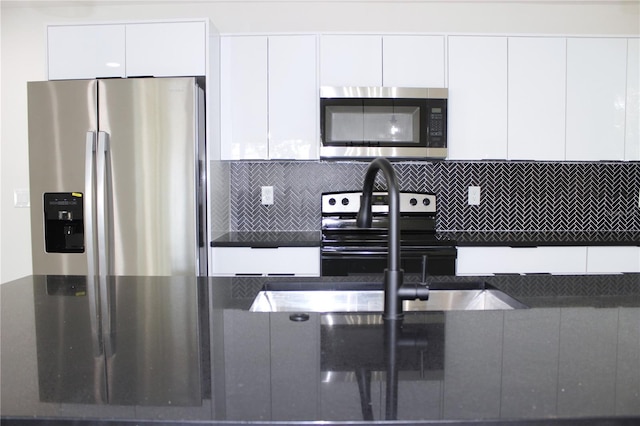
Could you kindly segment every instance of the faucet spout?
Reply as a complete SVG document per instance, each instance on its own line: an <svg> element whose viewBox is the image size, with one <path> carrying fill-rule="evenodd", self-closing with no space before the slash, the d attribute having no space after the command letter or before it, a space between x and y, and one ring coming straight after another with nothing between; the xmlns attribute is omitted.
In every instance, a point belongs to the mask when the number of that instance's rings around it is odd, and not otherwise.
<svg viewBox="0 0 640 426"><path fill-rule="evenodd" d="M372 197L375 178L378 171L382 171L386 181L388 190L389 207L388 252L387 266L384 277L384 319L399 319L403 318L400 291L403 281L403 272L400 261L399 192L395 173L389 160L383 157L378 157L371 162L366 173L363 186L363 192L357 219L357 227L371 227L372 221Z"/></svg>

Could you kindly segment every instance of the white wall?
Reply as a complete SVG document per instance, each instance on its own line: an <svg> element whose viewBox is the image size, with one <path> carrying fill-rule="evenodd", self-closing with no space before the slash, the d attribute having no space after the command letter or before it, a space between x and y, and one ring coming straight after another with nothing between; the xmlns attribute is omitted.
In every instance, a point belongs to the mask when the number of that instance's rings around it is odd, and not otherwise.
<svg viewBox="0 0 640 426"><path fill-rule="evenodd" d="M29 209L13 208L13 190L28 188L26 81L46 79L46 49L45 28L48 23L209 17L221 33L303 32L308 33L340 32L447 33L622 35L640 34L640 2L634 1L509 1L406 1L394 0L345 1L331 0L320 1L304 0L281 2L264 0L244 1L176 1L170 2L138 1L127 4L121 1L79 1L71 7L69 1L5 1L1 2L1 105L0 184L1 188L0 211L0 283L31 274Z"/></svg>

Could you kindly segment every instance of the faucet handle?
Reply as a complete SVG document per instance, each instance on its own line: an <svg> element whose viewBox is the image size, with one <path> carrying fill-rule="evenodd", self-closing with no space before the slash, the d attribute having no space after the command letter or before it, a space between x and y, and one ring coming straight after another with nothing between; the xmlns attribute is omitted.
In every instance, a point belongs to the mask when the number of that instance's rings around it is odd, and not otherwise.
<svg viewBox="0 0 640 426"><path fill-rule="evenodd" d="M422 271L420 284L426 286L427 284L427 279L428 261L428 257L425 253L422 256Z"/></svg>

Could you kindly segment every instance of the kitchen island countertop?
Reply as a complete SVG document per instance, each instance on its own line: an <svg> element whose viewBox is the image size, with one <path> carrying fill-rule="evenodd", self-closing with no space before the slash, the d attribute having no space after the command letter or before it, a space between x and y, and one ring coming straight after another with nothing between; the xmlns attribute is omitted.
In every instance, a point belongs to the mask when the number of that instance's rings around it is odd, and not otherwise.
<svg viewBox="0 0 640 426"><path fill-rule="evenodd" d="M247 311L254 297L266 283L282 281L336 285L351 278L276 278L110 277L100 282L81 276L31 276L0 285L2 339L0 388L2 423L47 424L65 420L109 425L122 421L150 424L269 423L289 424L306 421L364 424L396 419L407 423L486 424L534 421L541 423L574 421L578 424L637 424L640 420L640 273L600 276L505 275L490 277L431 277L434 282L456 285L462 281L483 280L523 302L529 309L486 311L410 312L393 335L377 313L322 314L260 313ZM358 277L362 282L375 281L380 277Z"/></svg>
<svg viewBox="0 0 640 426"><path fill-rule="evenodd" d="M471 230L459 231L440 230L436 233L439 239L454 241L457 246L511 246L515 247L530 246L640 246L640 231L475 231ZM321 231L234 231L223 234L210 243L211 247L280 247L284 246L297 247L321 246Z"/></svg>

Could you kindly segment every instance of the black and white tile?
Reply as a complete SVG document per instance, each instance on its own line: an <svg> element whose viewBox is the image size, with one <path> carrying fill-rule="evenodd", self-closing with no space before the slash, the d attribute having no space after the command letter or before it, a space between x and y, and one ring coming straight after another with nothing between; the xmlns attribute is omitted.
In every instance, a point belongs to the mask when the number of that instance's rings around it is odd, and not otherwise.
<svg viewBox="0 0 640 426"><path fill-rule="evenodd" d="M397 162L394 166L401 190L434 192L438 195L439 207L438 228L443 231L512 231L535 232L556 231L599 232L640 231L640 209L637 204L640 187L640 162L579 162L443 161L438 162ZM318 231L320 224L320 198L322 193L332 191L361 190L367 162L296 162L256 161L256 162L229 162L229 231ZM275 205L265 206L260 204L260 186L274 186ZM473 185L481 186L481 205L469 206L467 202L467 188ZM380 174L376 181L376 188L383 189L387 186Z"/></svg>

